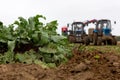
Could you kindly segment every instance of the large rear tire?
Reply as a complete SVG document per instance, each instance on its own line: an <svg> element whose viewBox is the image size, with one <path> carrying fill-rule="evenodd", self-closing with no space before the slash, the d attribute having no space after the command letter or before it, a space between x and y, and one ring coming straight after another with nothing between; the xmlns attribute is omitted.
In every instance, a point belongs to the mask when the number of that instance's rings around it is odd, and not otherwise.
<svg viewBox="0 0 120 80"><path fill-rule="evenodd" d="M107 44L106 40L103 40L103 44L106 45L107 45Z"/></svg>
<svg viewBox="0 0 120 80"><path fill-rule="evenodd" d="M76 40L74 36L73 35L69 35L68 37L68 41L71 43L75 43Z"/></svg>
<svg viewBox="0 0 120 80"><path fill-rule="evenodd" d="M90 40L88 36L87 35L84 39L84 43L85 45L89 45L90 44Z"/></svg>
<svg viewBox="0 0 120 80"><path fill-rule="evenodd" d="M97 45L98 36L97 33L94 33L93 36L93 44L96 45Z"/></svg>
<svg viewBox="0 0 120 80"><path fill-rule="evenodd" d="M112 40L112 45L117 45L117 41L115 37L113 37Z"/></svg>
<svg viewBox="0 0 120 80"><path fill-rule="evenodd" d="M111 39L107 40L107 45L113 45L113 41L114 40Z"/></svg>
<svg viewBox="0 0 120 80"><path fill-rule="evenodd" d="M103 38L99 37L97 43L97 45L102 45L102 39Z"/></svg>

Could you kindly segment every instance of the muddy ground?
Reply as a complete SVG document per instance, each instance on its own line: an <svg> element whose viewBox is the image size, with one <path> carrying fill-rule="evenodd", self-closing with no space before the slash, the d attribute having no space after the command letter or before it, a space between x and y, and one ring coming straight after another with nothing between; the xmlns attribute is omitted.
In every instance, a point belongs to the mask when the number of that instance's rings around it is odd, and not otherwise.
<svg viewBox="0 0 120 80"><path fill-rule="evenodd" d="M108 53L104 53L100 51L88 52L80 52L76 50L74 50L74 57L71 58L68 63L60 65L59 67L52 69L44 69L38 65L32 64L23 64L19 63L13 64L0 65L0 80L120 80L120 55L116 54L112 52Z"/></svg>

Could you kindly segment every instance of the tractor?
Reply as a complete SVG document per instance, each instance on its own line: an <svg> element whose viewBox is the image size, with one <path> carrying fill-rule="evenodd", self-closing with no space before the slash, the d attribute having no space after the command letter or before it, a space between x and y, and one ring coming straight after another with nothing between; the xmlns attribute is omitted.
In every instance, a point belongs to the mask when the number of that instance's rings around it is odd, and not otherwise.
<svg viewBox="0 0 120 80"><path fill-rule="evenodd" d="M64 36L68 36L68 27L64 26L61 28L62 34Z"/></svg>
<svg viewBox="0 0 120 80"><path fill-rule="evenodd" d="M84 29L85 25L83 22L73 22L71 26L71 28L72 29L68 30L68 37L67 35L69 42L74 43L81 43L87 45L89 45L90 41L89 42L89 38ZM69 27L69 25L66 26Z"/></svg>
<svg viewBox="0 0 120 80"><path fill-rule="evenodd" d="M91 42L95 45L100 45L104 44L105 45L116 45L117 43L116 39L114 35L112 35L111 30L112 32L111 25L111 21L107 19L103 19L99 20L96 20L95 23L96 23L95 26L96 24L95 28L89 28L88 33L90 39L90 43Z"/></svg>

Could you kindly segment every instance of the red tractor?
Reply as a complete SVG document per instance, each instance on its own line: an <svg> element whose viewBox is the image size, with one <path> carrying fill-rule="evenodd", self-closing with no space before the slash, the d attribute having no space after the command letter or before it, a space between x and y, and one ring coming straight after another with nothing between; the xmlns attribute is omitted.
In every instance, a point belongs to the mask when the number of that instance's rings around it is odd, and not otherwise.
<svg viewBox="0 0 120 80"><path fill-rule="evenodd" d="M67 36L68 34L68 28L69 27L65 26L61 28L62 34L62 35Z"/></svg>

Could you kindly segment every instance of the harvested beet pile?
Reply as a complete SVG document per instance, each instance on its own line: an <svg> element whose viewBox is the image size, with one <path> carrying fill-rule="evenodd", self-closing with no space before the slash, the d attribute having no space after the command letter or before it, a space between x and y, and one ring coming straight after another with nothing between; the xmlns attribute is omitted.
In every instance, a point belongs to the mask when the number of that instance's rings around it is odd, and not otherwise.
<svg viewBox="0 0 120 80"><path fill-rule="evenodd" d="M114 53L103 53L99 51L89 52L80 52L76 50L74 50L74 56L68 63L60 65L60 66L54 69L44 69L37 65L33 64L29 65L31 64L13 64L0 65L0 80L120 80L120 56Z"/></svg>

